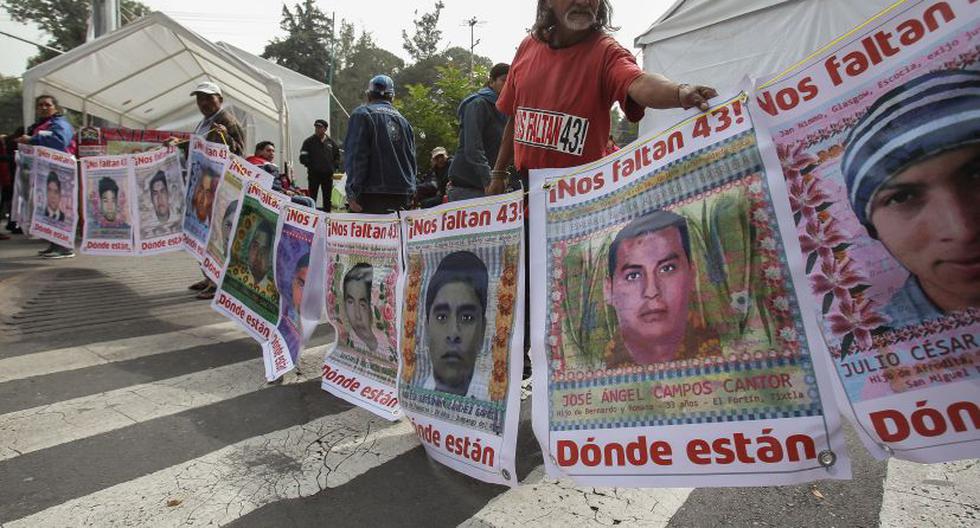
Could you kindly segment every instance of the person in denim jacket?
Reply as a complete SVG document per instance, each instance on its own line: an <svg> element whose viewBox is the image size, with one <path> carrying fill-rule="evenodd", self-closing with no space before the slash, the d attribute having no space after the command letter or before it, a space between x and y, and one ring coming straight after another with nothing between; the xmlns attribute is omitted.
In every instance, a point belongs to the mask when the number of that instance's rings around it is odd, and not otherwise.
<svg viewBox="0 0 980 528"><path fill-rule="evenodd" d="M344 160L347 173L346 192L350 211L374 214L382 214L405 208L415 191L415 175L417 170L414 135L411 125L393 106L394 84L391 78L385 75L377 75L370 80L366 94L368 102L354 109L351 115L344 144Z"/></svg>

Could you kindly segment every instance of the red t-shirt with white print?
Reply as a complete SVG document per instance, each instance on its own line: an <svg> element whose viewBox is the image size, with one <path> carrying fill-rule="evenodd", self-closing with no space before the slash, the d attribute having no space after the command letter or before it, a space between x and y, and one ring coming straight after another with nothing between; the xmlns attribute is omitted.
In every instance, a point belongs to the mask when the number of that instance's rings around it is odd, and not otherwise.
<svg viewBox="0 0 980 528"><path fill-rule="evenodd" d="M630 52L608 35L597 31L584 40L570 47L554 49L530 35L521 44L510 68L506 82L497 103L498 110L514 118L515 165L518 170L569 167L591 162L603 157L610 130L610 108L617 100L629 120L636 122L643 116L643 108L628 97L628 88L643 72Z"/></svg>

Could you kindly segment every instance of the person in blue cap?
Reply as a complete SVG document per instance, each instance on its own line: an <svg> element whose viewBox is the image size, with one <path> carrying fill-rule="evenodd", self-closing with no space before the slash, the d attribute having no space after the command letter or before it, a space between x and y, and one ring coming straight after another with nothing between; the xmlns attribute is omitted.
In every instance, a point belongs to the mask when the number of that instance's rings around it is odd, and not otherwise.
<svg viewBox="0 0 980 528"><path fill-rule="evenodd" d="M980 71L952 70L927 74L890 91L877 100L851 131L841 164L850 202L855 214L871 236L879 240L890 253L910 274L903 287L893 295L885 309L895 327L940 317L949 312L980 306L980 129Z"/></svg>
<svg viewBox="0 0 980 528"><path fill-rule="evenodd" d="M406 208L415 190L415 175L417 170L414 135L411 125L392 105L395 91L392 79L386 75L376 75L369 82L366 92L367 102L354 110L351 114L344 144L344 159L347 177L346 190L348 203L350 211L372 214L382 214Z"/></svg>

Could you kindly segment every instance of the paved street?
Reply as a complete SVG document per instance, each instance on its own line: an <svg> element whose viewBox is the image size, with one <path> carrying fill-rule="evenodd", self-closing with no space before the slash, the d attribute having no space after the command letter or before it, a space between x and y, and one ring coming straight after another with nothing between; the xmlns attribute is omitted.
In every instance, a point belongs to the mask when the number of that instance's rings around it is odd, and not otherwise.
<svg viewBox="0 0 980 528"><path fill-rule="evenodd" d="M390 424L321 391L318 381L320 363L330 336L324 324L301 359L301 374L289 374L282 386L264 384L259 346L184 288L201 277L194 262L183 253L147 258L89 257L47 262L33 256L45 243L17 238L0 243L0 528L98 526L229 526L248 527L333 526L520 527L543 526L702 527L718 526L897 527L975 527L980 525L980 465L975 461L930 466L871 460L850 434L855 480L772 488L635 490L579 488L543 477L540 450L530 431L530 400L524 402L518 472L523 484L515 490L479 483L430 461L406 423Z"/></svg>

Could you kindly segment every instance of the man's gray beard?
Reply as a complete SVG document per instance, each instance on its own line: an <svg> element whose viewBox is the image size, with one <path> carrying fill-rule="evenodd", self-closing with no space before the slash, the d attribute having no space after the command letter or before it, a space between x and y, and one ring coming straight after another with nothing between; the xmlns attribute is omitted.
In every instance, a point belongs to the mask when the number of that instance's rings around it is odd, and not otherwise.
<svg viewBox="0 0 980 528"><path fill-rule="evenodd" d="M574 13L570 11L566 13L564 19L564 25L569 29L573 31L582 31L590 28L594 25L596 21L596 17L594 13L590 13L592 18L587 23L581 22L575 22L571 20L571 15Z"/></svg>

